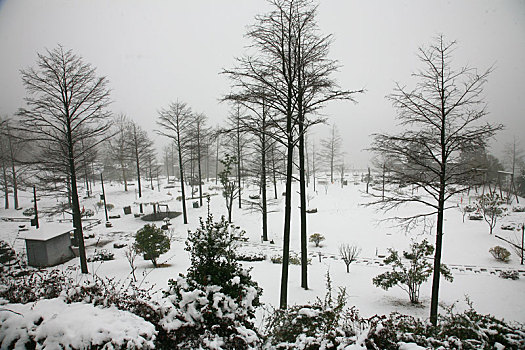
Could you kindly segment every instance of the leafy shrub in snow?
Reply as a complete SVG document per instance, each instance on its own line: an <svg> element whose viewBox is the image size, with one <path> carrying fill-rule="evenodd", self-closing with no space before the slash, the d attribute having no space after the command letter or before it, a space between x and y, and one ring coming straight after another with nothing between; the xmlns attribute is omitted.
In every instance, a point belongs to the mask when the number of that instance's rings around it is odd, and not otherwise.
<svg viewBox="0 0 525 350"><path fill-rule="evenodd" d="M99 251L95 251L93 255L87 258L87 261L90 262L101 261L105 261L114 260L114 253L107 251L109 250L103 249Z"/></svg>
<svg viewBox="0 0 525 350"><path fill-rule="evenodd" d="M289 264L292 265L301 265L301 261L300 257L296 254L290 253L289 258ZM282 264L282 255L275 255L270 258L271 262L275 264ZM311 258L308 258L307 260L307 264L310 265L311 263Z"/></svg>
<svg viewBox="0 0 525 350"><path fill-rule="evenodd" d="M489 251L496 260L504 262L508 262L510 258L511 253L506 249L500 246L496 246L491 248L490 247Z"/></svg>
<svg viewBox="0 0 525 350"><path fill-rule="evenodd" d="M315 233L311 235L310 234L309 241L313 243L314 243L316 247L318 247L320 246L320 242L325 240L325 237L319 233Z"/></svg>
<svg viewBox="0 0 525 350"><path fill-rule="evenodd" d="M238 261L251 261L249 262L256 261L262 261L266 260L266 255L261 252L245 251L243 251L238 253L237 258Z"/></svg>
<svg viewBox="0 0 525 350"><path fill-rule="evenodd" d="M128 312L119 310L115 307L103 308L96 307L90 304L80 303L66 304L62 299L50 299L28 304L9 304L8 308L0 309L0 348L4 349L11 348L21 349L25 348L56 349L153 349L156 331L152 324Z"/></svg>
<svg viewBox="0 0 525 350"><path fill-rule="evenodd" d="M265 344L267 348L276 349L332 349L339 348L352 343L350 337L355 335L353 328L349 326L349 320L358 318L354 308L349 310L345 308L347 295L344 289L340 289L335 299L332 296L332 288L329 274L327 274L327 291L324 300L317 299L313 304L301 305L295 305L285 309L275 309L266 326L267 338Z"/></svg>
<svg viewBox="0 0 525 350"><path fill-rule="evenodd" d="M512 208L513 212L525 212L525 206L515 206Z"/></svg>
<svg viewBox="0 0 525 350"><path fill-rule="evenodd" d="M366 348L381 350L399 349L401 343L414 343L422 347L432 349L523 349L525 345L525 328L518 324L508 324L489 315L482 315L478 313L471 307L462 313L455 313L451 307L439 320L438 325L434 327L428 322L410 316L394 313L388 316L375 316L366 321L369 330L365 340Z"/></svg>
<svg viewBox="0 0 525 350"><path fill-rule="evenodd" d="M35 215L35 211L33 207L29 207L31 208L28 208L24 210L23 210L22 214L25 216L33 216Z"/></svg>
<svg viewBox="0 0 525 350"><path fill-rule="evenodd" d="M138 230L135 236L135 248L138 253L143 253L146 260L151 260L154 266L157 267L157 260L160 255L166 253L170 247L170 240L166 233L160 228L158 228L154 225L147 224Z"/></svg>
<svg viewBox="0 0 525 350"><path fill-rule="evenodd" d="M4 241L0 241L0 271L3 271L3 265L10 265L15 262L16 262L16 253L12 247L6 242Z"/></svg>
<svg viewBox="0 0 525 350"><path fill-rule="evenodd" d="M392 266L392 270L379 275L373 278L373 284L386 290L397 285L409 295L410 302L415 304L419 302L419 292L421 284L427 280L433 272L433 265L428 259L434 253L434 248L425 238L421 243L413 242L410 246L410 252L403 251L403 257L405 261L400 257L398 252L389 248L390 255L384 259L384 263ZM441 264L441 274L448 282L454 279L445 264Z"/></svg>
<svg viewBox="0 0 525 350"><path fill-rule="evenodd" d="M23 267L11 268L0 275L0 298L4 299L12 303L25 303L34 302L40 299L45 299L56 298L64 291L73 285L74 281L67 272L60 271L55 269L50 271L42 270L42 271L30 269Z"/></svg>
<svg viewBox="0 0 525 350"><path fill-rule="evenodd" d="M515 280L519 279L519 275L518 271L514 270L510 270L508 271L501 271L499 276L502 278L506 279L510 279Z"/></svg>
<svg viewBox="0 0 525 350"><path fill-rule="evenodd" d="M179 349L192 349L196 348L213 349L241 349L257 347L260 341L254 322L255 309L259 304L261 290L249 274L237 261L236 249L239 242L243 240L243 232L228 223L223 216L219 222L214 222L212 215L208 214L206 221L200 220L200 227L193 232L189 231L186 250L190 252L191 265L186 276L181 274L176 280L170 280L163 308L164 316L160 322L161 326L166 330L175 347Z"/></svg>

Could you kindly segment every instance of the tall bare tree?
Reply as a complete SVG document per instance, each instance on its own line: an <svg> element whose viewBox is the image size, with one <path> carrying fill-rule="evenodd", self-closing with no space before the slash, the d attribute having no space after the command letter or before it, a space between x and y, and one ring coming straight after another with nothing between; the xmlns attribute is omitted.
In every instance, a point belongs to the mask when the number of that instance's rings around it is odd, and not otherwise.
<svg viewBox="0 0 525 350"><path fill-rule="evenodd" d="M197 176L199 192L199 203L201 207L203 205L202 182L203 178L202 173L202 159L205 154L205 151L211 135L211 129L206 125L207 119L206 115L202 113L197 113L193 115L190 130L190 137L194 140L195 152L195 157L197 164Z"/></svg>
<svg viewBox="0 0 525 350"><path fill-rule="evenodd" d="M413 90L397 83L393 93L388 97L397 111L397 119L404 130L398 134L375 134L371 149L377 153L384 156L395 164L389 170L390 181L409 183L426 194L414 194L409 191L398 191L394 193L385 193L384 200L377 200L372 202L384 209L391 209L412 201L424 205L430 210L408 217L397 217L402 222L410 224L429 216L436 216L436 234L430 318L433 324L437 323L443 228L445 210L451 207L446 205L448 199L466 188L458 185L471 170L463 168L459 161L462 152L485 146L487 139L495 134L503 126L482 122L487 113L482 94L490 69L481 73L470 67L454 68L451 61L456 42L447 42L443 36L439 36L429 47L420 47L418 56L424 68L413 74L417 81Z"/></svg>
<svg viewBox="0 0 525 350"><path fill-rule="evenodd" d="M65 50L61 45L52 50L46 50L46 54L38 54L37 67L32 67L21 71L22 81L27 93L25 100L26 106L18 111L22 128L30 135L32 141L41 145L41 152L35 156L42 156L45 150L53 150L67 168L65 169L70 180L70 190L72 199L73 225L75 229L76 241L79 247L80 260L82 273L88 272L82 228L81 216L77 185L77 161L82 158L82 148L78 145L83 139L86 145L84 152L88 151L101 142L109 128L109 119L111 115L107 108L110 102L106 77L97 77L95 69L70 50ZM38 161L44 168L49 165L56 164L43 157L39 157Z"/></svg>
<svg viewBox="0 0 525 350"><path fill-rule="evenodd" d="M184 158L188 141L188 134L191 122L192 112L190 108L184 102L176 102L174 103L170 103L167 109L162 109L159 113L157 124L161 129L157 130L158 134L165 136L172 139L177 151L179 166L179 172L182 196L181 200L182 202L184 224L188 223L187 218L186 199L184 181Z"/></svg>
<svg viewBox="0 0 525 350"><path fill-rule="evenodd" d="M264 89L269 97L268 104L275 112L275 121L278 126L280 136L278 140L286 147L286 170L285 211L283 241L283 256L280 305L282 309L287 307L287 293L290 231L291 226L291 202L295 147L299 148L299 165L301 205L301 256L302 260L301 285L307 289L306 218L304 164L304 134L309 126L321 121L316 113L326 102L336 99L349 99L352 92L338 90L334 80L329 77L338 67L337 63L327 58L328 50L332 36L319 36L316 20L316 7L308 0L271 0L272 11L256 17L256 24L249 28L246 36L252 41L253 54L238 59L238 65L234 70L225 71L233 81L234 89L238 92L233 99L250 99ZM314 116L307 119L307 115Z"/></svg>
<svg viewBox="0 0 525 350"><path fill-rule="evenodd" d="M146 131L144 130L134 122L130 122L131 129L130 138L128 139L129 147L133 155L137 177L138 197L142 197L141 170L143 171L147 164L147 160L149 156L153 151L153 142L148 136ZM144 205L140 204L140 213L143 213L143 206Z"/></svg>
<svg viewBox="0 0 525 350"><path fill-rule="evenodd" d="M324 160L325 166L329 169L330 175L330 182L333 183L334 181L334 173L342 159L342 140L338 130L335 124L331 126L329 136L321 141L321 153Z"/></svg>
<svg viewBox="0 0 525 350"><path fill-rule="evenodd" d="M128 192L128 185L130 166L133 156L132 157L133 151L129 142L132 136L132 132L131 121L123 114L119 114L114 118L113 127L114 136L108 140L109 147L108 148L108 152L111 156L118 164L117 164L120 171L120 177L124 184L124 190Z"/></svg>

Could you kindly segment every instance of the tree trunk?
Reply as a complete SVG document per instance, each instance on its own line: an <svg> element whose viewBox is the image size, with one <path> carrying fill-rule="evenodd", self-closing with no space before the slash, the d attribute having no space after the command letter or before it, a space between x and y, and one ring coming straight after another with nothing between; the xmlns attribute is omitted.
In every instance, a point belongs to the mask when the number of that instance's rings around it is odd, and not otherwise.
<svg viewBox="0 0 525 350"><path fill-rule="evenodd" d="M181 134L177 133L177 145L179 161L179 169L181 188L182 201L183 213L183 220L184 224L188 224L187 216L187 212L185 194L184 180L183 165L182 151L181 148L182 146L180 140L180 135Z"/></svg>
<svg viewBox="0 0 525 350"><path fill-rule="evenodd" d="M201 160L201 151L200 136L201 138L200 131L200 126L197 126L197 153L198 177L199 185L198 183L199 191L199 201L201 208L203 204L202 195L202 181Z"/></svg>
<svg viewBox="0 0 525 350"><path fill-rule="evenodd" d="M14 200L14 207L15 209L19 208L18 193L18 189L16 171L14 156L9 125L8 124L7 129L9 146L10 152L10 156L12 175L13 196Z"/></svg>
<svg viewBox="0 0 525 350"><path fill-rule="evenodd" d="M274 192L274 199L278 199L277 186L276 168L275 159L274 149L274 145L272 145L271 148L272 167L272 173Z"/></svg>
<svg viewBox="0 0 525 350"><path fill-rule="evenodd" d="M140 162L139 157L137 140L135 138L135 151L136 163L138 187L138 195L140 199L142 194L141 191L141 183L140 166ZM143 207L142 202L139 206L140 210L140 213L143 213Z"/></svg>
<svg viewBox="0 0 525 350"><path fill-rule="evenodd" d="M219 135L217 135L216 152L216 157L215 162L216 160L215 169L215 183L217 186L218 182L218 174L219 156Z"/></svg>
<svg viewBox="0 0 525 350"><path fill-rule="evenodd" d="M266 173L266 148L265 127L263 127L263 131L261 135L261 185L262 207L262 241L268 241L267 216L267 208Z"/></svg>
<svg viewBox="0 0 525 350"><path fill-rule="evenodd" d="M68 122L67 127L68 155L71 191L71 197L73 216L73 225L75 229L76 243L78 243L81 268L81 273L88 273L87 261L86 256L83 233L81 215L80 206L77 188L75 162L73 146L71 126Z"/></svg>
<svg viewBox="0 0 525 350"><path fill-rule="evenodd" d="M239 194L238 195L238 206L240 210L242 208L241 189L241 154L240 133L240 118L239 111L238 109L237 118L237 131L236 129L237 135L237 177Z"/></svg>
<svg viewBox="0 0 525 350"><path fill-rule="evenodd" d="M306 184L305 173L304 130L303 126L304 122L304 115L299 123L299 160L300 192L299 190L300 198L300 211L301 231L300 235L301 239L301 285L304 289L308 289L307 271L308 267L307 246L307 232L306 199Z"/></svg>
<svg viewBox="0 0 525 350"><path fill-rule="evenodd" d="M5 209L9 209L9 199L8 197L9 193L8 180L5 162L3 144L2 140L0 138L0 154L2 165L2 172L4 184L4 192L5 202L4 207Z"/></svg>
<svg viewBox="0 0 525 350"><path fill-rule="evenodd" d="M284 221L283 244L282 274L280 296L280 309L287 309L287 291L288 281L289 259L290 234L291 224L291 202L293 159L293 151L294 147L291 132L288 137L287 152L287 158L285 200L285 214ZM289 124L291 124L290 120Z"/></svg>

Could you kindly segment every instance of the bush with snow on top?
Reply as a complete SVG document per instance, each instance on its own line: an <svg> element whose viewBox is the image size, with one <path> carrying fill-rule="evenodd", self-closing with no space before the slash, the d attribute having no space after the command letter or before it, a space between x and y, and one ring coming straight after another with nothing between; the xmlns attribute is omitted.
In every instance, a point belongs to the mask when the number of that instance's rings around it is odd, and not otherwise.
<svg viewBox="0 0 525 350"><path fill-rule="evenodd" d="M91 304L79 303L66 304L63 300L57 298L43 300L28 304L11 304L0 310L0 348L13 348L18 349L29 348L50 349L89 349L93 348L106 349L153 349L156 332L152 324L139 317L128 312L119 310L114 307L104 308L96 307Z"/></svg>

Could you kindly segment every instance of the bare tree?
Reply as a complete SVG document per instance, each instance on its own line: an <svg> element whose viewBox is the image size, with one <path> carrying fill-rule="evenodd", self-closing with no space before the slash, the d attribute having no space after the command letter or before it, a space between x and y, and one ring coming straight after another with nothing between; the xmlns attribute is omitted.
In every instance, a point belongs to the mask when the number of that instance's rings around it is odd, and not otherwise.
<svg viewBox="0 0 525 350"><path fill-rule="evenodd" d="M83 139L87 145L83 151L88 151L97 145L102 140L109 128L110 112L106 109L110 102L106 77L97 77L95 70L91 65L83 62L82 58L59 46L51 51L47 49L46 54L38 54L37 68L30 68L21 71L22 81L28 94L25 100L27 107L20 109L18 113L21 119L21 127L31 135L31 140L43 146L42 151L46 149L56 151L57 156L67 164L67 174L70 181L70 190L72 198L73 222L75 229L76 242L79 246L81 269L83 273L88 273L82 229L80 207L77 188L77 160L82 158L82 152L79 144ZM44 157L38 160L43 167L50 164Z"/></svg>
<svg viewBox="0 0 525 350"><path fill-rule="evenodd" d="M482 93L490 69L480 73L476 70L468 67L454 68L451 63L452 54L456 43L447 41L440 35L429 48L419 48L419 58L425 67L412 75L418 80L414 89L410 90L404 86L396 84L395 92L388 96L398 113L397 117L404 130L398 134L375 134L371 149L378 154L383 155L395 165L388 171L391 182L412 184L416 189L421 189L426 195L414 194L409 191L399 191L395 193L385 193L384 200L380 199L372 202L385 210L392 209L409 202L415 202L427 206L430 211L407 217L397 217L402 223L410 224L429 216L437 215L436 226L436 233L430 319L434 325L437 321L444 213L447 208L456 207L446 205L447 200L456 193L464 190L465 186L458 186L470 170L462 167L459 160L462 151L468 151L484 146L488 138L494 135L502 126L481 122L486 113ZM376 198L381 196L371 194Z"/></svg>
<svg viewBox="0 0 525 350"><path fill-rule="evenodd" d="M505 147L505 162L509 167L513 177L514 178L519 169L525 167L525 151L520 146L518 139L514 135L512 143L506 144Z"/></svg>
<svg viewBox="0 0 525 350"><path fill-rule="evenodd" d="M133 152L130 147L131 145L129 141L132 136L131 122L124 114L120 114L115 117L113 125L113 131L114 135L108 142L109 146L108 149L112 159L114 159L118 164L122 180L124 184L124 190L128 192L128 174Z"/></svg>
<svg viewBox="0 0 525 350"><path fill-rule="evenodd" d="M339 245L339 254L341 258L344 262L346 266L347 273L349 273L350 264L356 261L360 254L361 250L361 249L354 245L350 245L346 243Z"/></svg>
<svg viewBox="0 0 525 350"><path fill-rule="evenodd" d="M261 90L257 95L249 96L252 98L236 99L237 105L241 105L248 109L249 113L243 118L237 119L238 123L235 128L236 132L240 134L246 132L254 137L248 139L253 141L252 146L254 162L252 169L252 173L255 177L260 190L261 198L256 205L252 201L246 201L251 204L250 211L254 204L262 214L262 241L268 241L268 223L267 216L268 212L267 185L268 175L267 171L270 148L273 141L275 126L270 115L270 109L267 102L268 96L265 95L265 91Z"/></svg>
<svg viewBox="0 0 525 350"><path fill-rule="evenodd" d="M486 193L480 196L476 204L477 209L483 214L483 217L489 226L489 233L492 234L493 230L496 225L499 218L505 214L504 208L502 206L505 202L495 191Z"/></svg>
<svg viewBox="0 0 525 350"><path fill-rule="evenodd" d="M250 141L248 137L245 120L246 118L246 112L243 104L239 103L235 103L232 107L232 111L228 118L226 127L221 132L226 136L223 140L223 145L227 153L234 154L235 162L237 187L239 192L237 197L238 201L238 207L242 209L242 182L244 174L244 162L247 145Z"/></svg>
<svg viewBox="0 0 525 350"><path fill-rule="evenodd" d="M131 122L131 133L128 142L133 155L136 171L137 176L138 198L142 197L141 173L141 169L143 169L147 163L148 156L153 152L153 141L150 140L146 132L141 128L135 122ZM141 202L140 207L140 213L143 213L143 206Z"/></svg>
<svg viewBox="0 0 525 350"><path fill-rule="evenodd" d="M339 165L342 155L342 140L338 130L335 124L333 124L330 130L329 136L321 141L321 155L324 160L325 166L329 169L330 175L330 182L333 183L334 181L334 174L336 169Z"/></svg>
<svg viewBox="0 0 525 350"><path fill-rule="evenodd" d="M184 182L184 159L183 157L186 151L186 146L188 142L187 136L190 126L192 113L190 108L183 102L170 103L167 109L162 109L159 113L159 117L157 121L157 125L162 128L156 132L173 140L177 152L179 165L179 174L182 194L181 199L182 203L184 224L188 224L187 217L186 200Z"/></svg>
<svg viewBox="0 0 525 350"><path fill-rule="evenodd" d="M304 135L307 131L308 126L320 122L323 118L318 118L316 112L327 102L334 99L350 99L351 91L338 91L335 82L329 77L338 67L337 63L327 58L328 50L332 36L319 36L316 21L316 7L308 0L271 0L272 9L268 14L256 16L256 23L248 31L247 36L253 43L252 48L256 54L238 59L238 67L225 73L231 77L238 92L236 99L251 99L263 89L270 98L266 102L275 112L275 120L280 135L277 141L284 145L286 152L286 170L285 211L283 241L283 256L280 303L281 308L287 308L287 295L291 209L292 184L295 146L299 151L299 162L301 214L301 257L302 263L301 286L307 290L307 271L306 200L304 170ZM307 119L307 115L315 116Z"/></svg>
<svg viewBox="0 0 525 350"><path fill-rule="evenodd" d="M207 119L206 115L201 113L193 115L189 132L191 137L194 141L195 149L195 157L197 164L197 176L199 192L199 196L200 206L204 205L203 204L202 196L202 182L203 178L202 173L202 159L211 134L211 129L206 125Z"/></svg>

